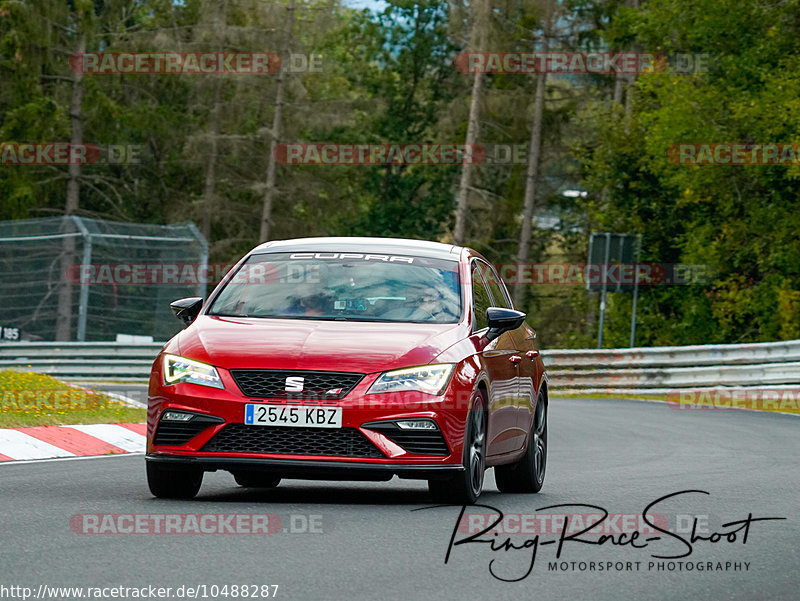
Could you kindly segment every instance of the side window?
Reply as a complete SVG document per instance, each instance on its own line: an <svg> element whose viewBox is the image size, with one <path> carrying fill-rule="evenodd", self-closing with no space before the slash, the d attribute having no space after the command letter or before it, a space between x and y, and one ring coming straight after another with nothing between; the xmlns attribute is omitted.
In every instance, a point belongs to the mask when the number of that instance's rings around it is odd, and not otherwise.
<svg viewBox="0 0 800 601"><path fill-rule="evenodd" d="M493 306L512 309L512 307L503 284L500 282L492 268L488 266L483 266L483 275L490 290L493 300Z"/></svg>
<svg viewBox="0 0 800 601"><path fill-rule="evenodd" d="M487 288L480 273L485 270L478 264L474 263L472 270L473 304L475 315L476 331L488 327L486 311L491 305L491 299Z"/></svg>

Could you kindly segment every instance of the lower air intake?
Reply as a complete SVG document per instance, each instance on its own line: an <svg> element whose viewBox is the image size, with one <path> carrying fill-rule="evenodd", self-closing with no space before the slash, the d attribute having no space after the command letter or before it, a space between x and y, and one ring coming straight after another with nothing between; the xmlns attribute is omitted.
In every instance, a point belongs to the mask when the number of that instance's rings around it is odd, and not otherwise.
<svg viewBox="0 0 800 601"><path fill-rule="evenodd" d="M221 430L203 447L202 451L271 454L304 455L369 458L382 458L385 456L361 432L353 428L324 429L318 428L254 426L242 424L230 424Z"/></svg>

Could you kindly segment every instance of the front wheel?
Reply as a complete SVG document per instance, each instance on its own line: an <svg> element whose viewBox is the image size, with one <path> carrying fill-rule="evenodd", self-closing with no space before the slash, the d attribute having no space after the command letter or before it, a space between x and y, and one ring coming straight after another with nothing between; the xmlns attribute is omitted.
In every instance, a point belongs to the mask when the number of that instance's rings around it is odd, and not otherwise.
<svg viewBox="0 0 800 601"><path fill-rule="evenodd" d="M471 410L468 416L465 439L463 462L464 470L454 477L446 480L428 480L429 490L435 502L453 504L470 504L475 502L481 493L484 479L486 451L486 401L482 392L478 391L474 397Z"/></svg>
<svg viewBox="0 0 800 601"><path fill-rule="evenodd" d="M495 478L498 489L504 493L538 493L543 486L546 468L547 454L547 406L544 395L540 394L537 401L527 448L525 454L517 463L495 467Z"/></svg>
<svg viewBox="0 0 800 601"><path fill-rule="evenodd" d="M148 485L151 492L156 498L187 499L193 498L198 493L202 483L203 471L194 469L167 469L155 463L147 462L146 466Z"/></svg>

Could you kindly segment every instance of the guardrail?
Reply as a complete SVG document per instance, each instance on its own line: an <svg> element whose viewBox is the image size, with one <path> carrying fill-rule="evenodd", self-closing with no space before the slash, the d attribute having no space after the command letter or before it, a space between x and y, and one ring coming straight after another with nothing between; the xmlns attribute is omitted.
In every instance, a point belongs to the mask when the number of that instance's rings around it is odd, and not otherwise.
<svg viewBox="0 0 800 601"><path fill-rule="evenodd" d="M152 364L164 343L122 344L111 342L36 342L32 343L20 342L0 344L0 370L10 368L19 369L48 374L61 379L72 380L94 380L147 381Z"/></svg>
<svg viewBox="0 0 800 601"><path fill-rule="evenodd" d="M800 340L780 342L733 345L709 345L615 349L547 350L542 353L553 387L562 390L611 390L620 389L653 390L728 386L781 385L800 385ZM23 343L0 343L0 369L13 368L45 373L64 379L79 380L94 380L146 381L153 361L164 343L124 344L110 342L80 343Z"/></svg>
<svg viewBox="0 0 800 601"><path fill-rule="evenodd" d="M766 343L637 348L608 350L604 349L552 350L541 353L553 384L561 389L647 389L658 390L680 388L698 388L728 386L792 385L800 383L800 340Z"/></svg>

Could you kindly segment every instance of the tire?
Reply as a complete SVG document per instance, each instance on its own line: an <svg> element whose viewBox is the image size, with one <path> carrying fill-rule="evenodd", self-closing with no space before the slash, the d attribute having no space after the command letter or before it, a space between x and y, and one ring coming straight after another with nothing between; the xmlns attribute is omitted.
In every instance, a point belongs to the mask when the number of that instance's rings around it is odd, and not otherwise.
<svg viewBox="0 0 800 601"><path fill-rule="evenodd" d="M456 476L445 480L428 480L429 491L435 502L460 505L474 503L481 494L484 479L486 455L486 401L483 392L479 390L474 395L471 410L468 414L463 457L462 462L465 469Z"/></svg>
<svg viewBox="0 0 800 601"><path fill-rule="evenodd" d="M281 480L281 478L272 474L256 472L242 471L244 472L233 472L232 474L237 484L243 487L252 488L273 488L277 487Z"/></svg>
<svg viewBox="0 0 800 601"><path fill-rule="evenodd" d="M537 493L542 489L545 477L547 457L547 404L544 396L540 393L537 401L527 447L525 454L519 461L513 464L494 467L497 488L504 493Z"/></svg>
<svg viewBox="0 0 800 601"><path fill-rule="evenodd" d="M196 496L201 487L203 476L203 471L194 469L178 469L174 468L168 469L151 462L146 463L148 485L151 492L156 498L185 499L190 499Z"/></svg>

